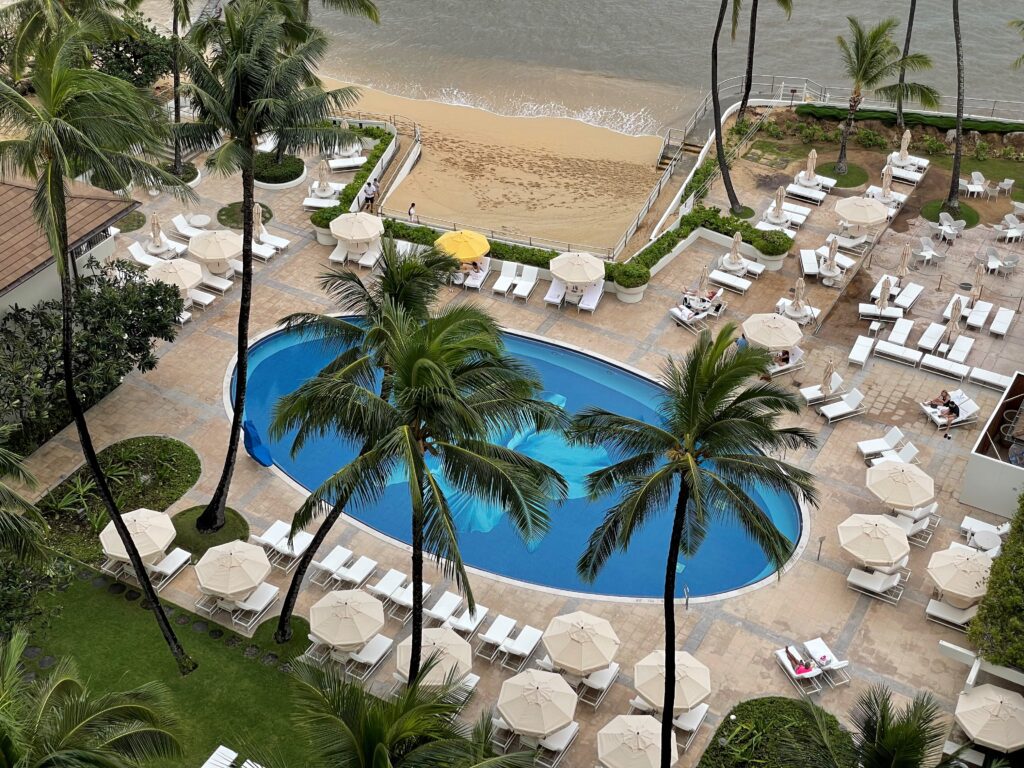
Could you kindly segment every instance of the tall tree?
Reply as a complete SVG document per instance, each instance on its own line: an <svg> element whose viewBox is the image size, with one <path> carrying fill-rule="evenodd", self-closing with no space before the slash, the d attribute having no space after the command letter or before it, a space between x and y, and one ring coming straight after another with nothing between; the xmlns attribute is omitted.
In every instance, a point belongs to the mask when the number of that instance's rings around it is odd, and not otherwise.
<svg viewBox="0 0 1024 768"><path fill-rule="evenodd" d="M663 602L665 631L666 677L663 711L669 713L674 709L676 573L680 554L692 556L703 543L709 522L719 517L735 521L764 552L773 566L781 568L794 547L749 493L759 485L815 505L817 497L811 474L770 455L782 449L814 447L814 435L802 427L779 427L780 416L799 413L801 404L789 389L758 379L767 374L772 359L765 350L734 345L735 326L728 324L714 338L705 330L683 360L667 359L661 378L666 392L658 406L656 423L623 416L598 408L585 409L574 418L569 434L573 441L591 446L604 445L624 458L588 476L587 489L593 500L614 493L623 494L592 534L577 566L580 577L592 582L614 552L627 550L634 534L662 513L673 516L667 549ZM672 717L662 718L662 768L669 767Z"/></svg>
<svg viewBox="0 0 1024 768"><path fill-rule="evenodd" d="M237 327L237 355L234 409L223 468L213 497L196 522L199 532L213 532L223 527L228 493L236 464L244 412L248 374L249 321L252 296L252 268L254 169L259 135L272 131L294 148L324 151L342 141L351 141L355 134L330 124L329 117L355 101L356 93L351 87L324 91L315 72L327 51L327 37L321 32L313 29L300 44L287 40L285 21L272 0L236 0L224 8L223 18L204 17L194 25L189 36L194 44L180 48L191 80L181 87L196 111L196 121L178 125L178 134L185 149L212 150L205 165L221 175L240 173L242 192L242 279ZM199 52L209 50L209 59Z"/></svg>
<svg viewBox="0 0 1024 768"><path fill-rule="evenodd" d="M743 94L737 119L744 119L747 108L751 91L755 54L759 0L751 0L749 19L748 42L746 69ZM787 18L791 17L793 8L792 0L776 0L776 4L786 13ZM735 40L737 24L736 14L734 12L734 21L732 31L732 35Z"/></svg>
<svg viewBox="0 0 1024 768"><path fill-rule="evenodd" d="M954 152L951 173L950 189L943 208L952 215L957 216L960 210L959 199L959 187L960 171L963 147L963 118L965 95L965 68L959 11L959 0L952 0L952 17L956 55L957 75L957 99Z"/></svg>
<svg viewBox="0 0 1024 768"><path fill-rule="evenodd" d="M0 641L0 765L13 767L70 766L77 768L128 768L150 764L150 760L177 756L181 753L173 731L175 724L169 713L167 690L154 683L121 692L101 693L91 691L70 659L62 659L40 680L27 683L21 663L22 655L27 646L27 634L17 630L9 639Z"/></svg>
<svg viewBox="0 0 1024 768"><path fill-rule="evenodd" d="M313 29L310 0L274 0L276 11L283 16L286 35L291 41L296 42L303 41ZM338 10L349 15L368 19L374 23L379 23L379 10L373 0L321 0L322 7L333 10Z"/></svg>
<svg viewBox="0 0 1024 768"><path fill-rule="evenodd" d="M906 32L902 56L904 60L910 55L917 0L910 0ZM896 102L896 114L897 128L902 132L904 128L903 102L902 91L897 93ZM901 63L899 73L898 83L901 87L905 84L906 65Z"/></svg>
<svg viewBox="0 0 1024 768"><path fill-rule="evenodd" d="M422 632L423 552L431 553L473 607L473 596L461 558L450 499L452 493L502 509L511 524L528 543L540 537L548 528L548 504L565 498L568 486L557 471L515 450L492 442L491 431L564 427L564 413L552 404L534 399L541 385L526 366L506 354L495 321L485 313L469 305L450 306L421 322L389 303L371 334L380 338L369 347L379 350L392 395L387 400L366 385L378 371L373 354L363 353L340 368L330 367L277 403L271 433L278 439L297 429L292 450L299 451L311 436L336 435L368 448L325 481L312 495L311 503L347 498L358 504L378 499L393 478L406 487L410 503L412 558L412 652L408 678L413 682L419 673Z"/></svg>
<svg viewBox="0 0 1024 768"><path fill-rule="evenodd" d="M431 249L425 252L399 253L393 238L384 238L376 278L366 284L352 269L333 270L320 277L320 285L342 315L298 313L284 319L287 329L327 343L337 356L332 366L338 370L366 352L373 357L378 368L387 364L378 350L370 347L378 337L367 332L381 322L385 305L401 307L410 317L425 321L439 289L458 264L444 253ZM307 570L327 535L344 511L349 498L339 494L326 512L323 504L306 502L293 516L292 535L307 527L325 510L325 516L296 568L282 607L275 636L278 643L287 642L292 637L291 618ZM389 399L390 377L381 376L380 398ZM352 322L343 315L360 315L362 321Z"/></svg>
<svg viewBox="0 0 1024 768"><path fill-rule="evenodd" d="M184 197L188 191L144 157L155 157L167 135L166 119L152 98L147 98L127 82L93 70L76 67L84 44L94 38L87 32L67 24L37 50L31 80L35 98L29 101L8 84L0 82L0 131L15 138L0 142L0 172L5 176L17 174L36 180L33 215L46 238L57 267L62 299L61 356L66 400L75 424L85 460L96 483L98 493L129 556L130 563L148 601L154 606L153 615L183 675L195 668L174 633L125 524L99 462L75 381L73 329L76 296L72 276L74 267L68 251L68 186L70 179L87 169L97 178L124 188L132 181L149 188L160 186Z"/></svg>
<svg viewBox="0 0 1024 768"><path fill-rule="evenodd" d="M36 480L25 468L21 457L8 449L3 445L14 426L0 427L0 551L21 560L34 558L42 553L40 542L46 530L45 523L34 506L8 483L15 482L33 488Z"/></svg>
<svg viewBox="0 0 1024 768"><path fill-rule="evenodd" d="M181 124L181 47L184 42L181 35L181 26L191 24L190 15L189 0L171 0L172 46L171 64L173 97L173 121L176 126ZM171 169L173 175L180 177L183 171L183 161L182 150L179 136L175 133L173 137L173 151Z"/></svg>
<svg viewBox="0 0 1024 768"><path fill-rule="evenodd" d="M714 120L714 130L717 160L732 212L739 214L742 210L742 206L739 201L732 181L725 152L722 119L722 110L719 89L718 56L719 42L727 11L731 2L733 6L733 25L736 25L740 6L738 0L720 0L720 6L711 48L711 91Z"/></svg>
<svg viewBox="0 0 1024 768"><path fill-rule="evenodd" d="M931 67L931 58L924 54L913 53L903 57L892 36L899 23L896 18L888 18L871 27L865 27L853 16L848 18L850 38L837 37L845 74L852 84L848 115L842 126L839 155L836 165L836 172L844 175L847 171L847 146L865 91L873 91L875 95L893 103L899 98L916 101L929 108L938 106L938 92L930 86L913 82L899 82L887 85L882 83L893 77L898 77L901 70L913 72L925 70Z"/></svg>

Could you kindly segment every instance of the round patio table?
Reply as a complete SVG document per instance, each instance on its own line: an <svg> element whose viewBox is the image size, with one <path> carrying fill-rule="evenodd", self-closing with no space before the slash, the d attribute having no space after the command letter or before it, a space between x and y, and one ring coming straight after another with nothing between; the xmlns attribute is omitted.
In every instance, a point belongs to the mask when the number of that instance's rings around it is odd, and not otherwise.
<svg viewBox="0 0 1024 768"><path fill-rule="evenodd" d="M721 268L731 273L741 273L746 271L746 264L744 260L734 263L726 256L721 261Z"/></svg>
<svg viewBox="0 0 1024 768"><path fill-rule="evenodd" d="M829 287L834 287L836 280L843 272L837 267L833 270L828 269L823 265L819 267L819 273L822 278L822 284Z"/></svg>
<svg viewBox="0 0 1024 768"><path fill-rule="evenodd" d="M203 214L197 214L189 217L189 224L194 227L199 228L204 228L210 224L211 220L210 216Z"/></svg>
<svg viewBox="0 0 1024 768"><path fill-rule="evenodd" d="M996 532L983 530L975 533L973 537L973 541L977 546L986 551L994 548L1000 545L1001 541L1001 537Z"/></svg>
<svg viewBox="0 0 1024 768"><path fill-rule="evenodd" d="M165 242L156 243L151 239L146 242L145 248L146 252L153 255L158 255L166 253L171 250L170 246Z"/></svg>

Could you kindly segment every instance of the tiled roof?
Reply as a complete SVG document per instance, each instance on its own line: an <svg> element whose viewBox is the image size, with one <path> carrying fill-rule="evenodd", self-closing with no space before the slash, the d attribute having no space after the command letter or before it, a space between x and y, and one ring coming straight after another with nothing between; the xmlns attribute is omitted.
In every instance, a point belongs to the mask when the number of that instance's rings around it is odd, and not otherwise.
<svg viewBox="0 0 1024 768"><path fill-rule="evenodd" d="M52 255L44 233L37 225L32 213L32 203L35 192L34 185L27 182L0 182L0 293L4 292L52 261ZM74 188L68 200L69 247L73 249L100 231L117 221L139 205L135 201L122 199L110 193L87 187Z"/></svg>

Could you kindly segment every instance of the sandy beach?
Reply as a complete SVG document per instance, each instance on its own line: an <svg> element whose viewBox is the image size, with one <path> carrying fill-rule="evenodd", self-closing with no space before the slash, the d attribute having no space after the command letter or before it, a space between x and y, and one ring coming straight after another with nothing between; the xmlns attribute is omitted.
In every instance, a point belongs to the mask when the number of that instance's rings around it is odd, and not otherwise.
<svg viewBox="0 0 1024 768"><path fill-rule="evenodd" d="M385 209L405 212L413 201L420 216L455 221L459 224L565 241L576 246L610 247L616 243L645 200L659 175L656 166L661 140L657 137L632 137L569 119L508 117L478 109L399 97L363 87L354 110L401 116L421 125L424 154L412 173L386 200Z"/></svg>

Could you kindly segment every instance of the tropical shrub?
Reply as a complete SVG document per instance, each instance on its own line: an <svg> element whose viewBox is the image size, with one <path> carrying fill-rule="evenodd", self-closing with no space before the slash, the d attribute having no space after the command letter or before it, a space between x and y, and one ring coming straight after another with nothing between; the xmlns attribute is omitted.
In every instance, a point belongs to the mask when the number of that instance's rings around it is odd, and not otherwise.
<svg viewBox="0 0 1024 768"><path fill-rule="evenodd" d="M920 145L923 151L930 156L945 154L947 150L945 142L938 138L930 135L926 135Z"/></svg>
<svg viewBox="0 0 1024 768"><path fill-rule="evenodd" d="M556 251L500 242L492 240L490 255L496 259L547 268L551 259L558 255ZM385 234L392 238L432 247L440 235L438 231L426 226L413 225L385 218Z"/></svg>
<svg viewBox="0 0 1024 768"><path fill-rule="evenodd" d="M124 20L131 28L134 34L113 40L106 40L100 45L90 47L95 67L102 72L127 81L140 88L147 88L153 85L158 79L171 71L172 45L170 38L162 36L139 12L125 13Z"/></svg>
<svg viewBox="0 0 1024 768"><path fill-rule="evenodd" d="M367 157L367 161L361 166L350 183L345 186L339 196L339 204L333 207L316 211L310 216L313 227L328 228L331 221L344 213L349 212L350 207L379 161L394 139L391 133L382 128L370 126L362 128L350 128L353 132L370 139L377 141Z"/></svg>
<svg viewBox="0 0 1024 768"><path fill-rule="evenodd" d="M962 128L966 131L977 131L981 133L1008 133L1024 131L1024 123L1017 123L969 118L964 118ZM955 118L952 116L904 112L904 120L907 127L922 126L932 127L942 131L946 131L955 128ZM848 107L839 107L804 104L797 107L795 111L798 116L839 121L846 119L848 112ZM858 109L856 118L857 122L870 121L878 121L888 125L896 125L896 116L894 110Z"/></svg>
<svg viewBox="0 0 1024 768"><path fill-rule="evenodd" d="M705 160L694 172L683 193L682 199L686 200L690 195L698 192L702 192L697 200L702 199L706 194L707 190L705 185L718 171L717 159L710 154Z"/></svg>
<svg viewBox="0 0 1024 768"><path fill-rule="evenodd" d="M979 139L976 144L973 153L974 160L983 161L988 159L990 155L990 144L984 141Z"/></svg>
<svg viewBox="0 0 1024 768"><path fill-rule="evenodd" d="M73 578L70 565L62 559L54 558L43 562L21 561L5 556L0 556L0 638L7 637L17 628L31 625L37 628L53 618L53 606L42 606L38 598L45 593L52 593L68 584Z"/></svg>
<svg viewBox="0 0 1024 768"><path fill-rule="evenodd" d="M762 125L762 130L771 138L777 140L782 139L785 134L782 128L775 121L769 120Z"/></svg>
<svg viewBox="0 0 1024 768"><path fill-rule="evenodd" d="M875 148L884 149L888 147L888 141L881 133L871 130L862 128L858 130L854 137L854 141L860 146L867 149Z"/></svg>
<svg viewBox="0 0 1024 768"><path fill-rule="evenodd" d="M261 152L256 155L254 163L254 177L256 181L269 184L279 184L293 181L301 176L305 168L303 160L295 155L284 154L279 161L276 152Z"/></svg>
<svg viewBox="0 0 1024 768"><path fill-rule="evenodd" d="M635 288L647 284L651 277L650 269L634 262L629 262L615 265L613 272L613 278L615 283L624 288Z"/></svg>
<svg viewBox="0 0 1024 768"><path fill-rule="evenodd" d="M1024 493L1019 498L1017 511L1012 521L1009 533L1004 537L1001 555L993 560L986 593L981 602L976 616L970 625L968 635L971 641L986 660L992 663L1024 670L1024 566Z"/></svg>
<svg viewBox="0 0 1024 768"><path fill-rule="evenodd" d="M803 144L821 143L825 137L825 132L823 127L817 123L801 123L798 129L798 134Z"/></svg>

